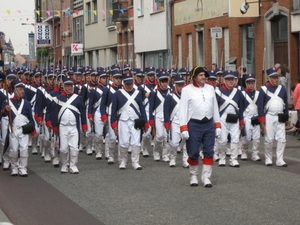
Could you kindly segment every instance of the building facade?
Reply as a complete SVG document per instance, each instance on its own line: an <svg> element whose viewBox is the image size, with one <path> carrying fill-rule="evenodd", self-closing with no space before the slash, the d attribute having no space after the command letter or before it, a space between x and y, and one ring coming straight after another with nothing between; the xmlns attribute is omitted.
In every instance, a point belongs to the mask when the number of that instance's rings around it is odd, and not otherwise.
<svg viewBox="0 0 300 225"><path fill-rule="evenodd" d="M209 70L212 63L217 63L218 67L225 69L236 69L241 65L246 66L248 72L255 73L257 77L257 83L260 85L266 82L266 77L263 71L271 67L276 63L286 64L290 68L292 77L292 82L294 86L298 79L299 69L299 26L294 24L294 32L291 28L292 15L295 10L292 3L300 1L283 0L275 1L259 1L249 4L248 10L242 7L245 1L241 0L201 0L195 1L193 0L175 1L172 10L172 37L173 55L177 55L179 61L178 65L191 67L195 65L205 65ZM297 15L293 15L295 20Z"/></svg>
<svg viewBox="0 0 300 225"><path fill-rule="evenodd" d="M117 62L117 46L116 23L112 19L112 14L110 13L112 9L112 0L93 1L89 0L84 0L84 55L85 65L96 67L100 66L105 67L109 66Z"/></svg>

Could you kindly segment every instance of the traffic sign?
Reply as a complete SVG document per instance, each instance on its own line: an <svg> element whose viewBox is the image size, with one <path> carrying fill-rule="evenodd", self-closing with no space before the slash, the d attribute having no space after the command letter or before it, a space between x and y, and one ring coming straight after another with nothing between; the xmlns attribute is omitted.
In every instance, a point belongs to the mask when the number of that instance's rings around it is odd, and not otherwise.
<svg viewBox="0 0 300 225"><path fill-rule="evenodd" d="M210 27L211 34L211 38L220 39L222 38L222 27L212 27L211 29Z"/></svg>

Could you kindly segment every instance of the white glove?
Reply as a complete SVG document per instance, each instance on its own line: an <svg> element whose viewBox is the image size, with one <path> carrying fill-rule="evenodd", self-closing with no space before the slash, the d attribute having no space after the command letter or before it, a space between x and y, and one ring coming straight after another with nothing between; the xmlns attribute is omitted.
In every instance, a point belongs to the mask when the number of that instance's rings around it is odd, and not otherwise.
<svg viewBox="0 0 300 225"><path fill-rule="evenodd" d="M189 139L189 135L188 131L183 131L181 134L183 139L188 140Z"/></svg>
<svg viewBox="0 0 300 225"><path fill-rule="evenodd" d="M221 133L221 128L216 128L215 133L216 137L219 138Z"/></svg>

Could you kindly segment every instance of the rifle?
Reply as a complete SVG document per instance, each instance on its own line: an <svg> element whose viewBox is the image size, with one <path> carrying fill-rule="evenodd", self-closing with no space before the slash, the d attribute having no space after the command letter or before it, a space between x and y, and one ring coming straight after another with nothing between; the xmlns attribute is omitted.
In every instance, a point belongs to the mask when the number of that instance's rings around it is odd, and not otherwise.
<svg viewBox="0 0 300 225"><path fill-rule="evenodd" d="M2 43L0 40L0 47L1 57L1 61L3 61L3 63L2 70L4 75L6 76L6 72L4 66L4 57L3 52ZM13 131L12 118L11 111L8 111L9 123L10 128L11 132L12 136L14 132ZM7 104L9 107L9 96L8 87L9 89L7 82L5 82L5 87L7 98Z"/></svg>

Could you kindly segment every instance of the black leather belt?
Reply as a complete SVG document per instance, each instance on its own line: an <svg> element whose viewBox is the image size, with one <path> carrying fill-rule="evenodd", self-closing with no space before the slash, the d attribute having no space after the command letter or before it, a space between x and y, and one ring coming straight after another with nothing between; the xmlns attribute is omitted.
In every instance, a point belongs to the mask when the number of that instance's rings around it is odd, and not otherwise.
<svg viewBox="0 0 300 225"><path fill-rule="evenodd" d="M212 119L213 118L209 119L206 117L205 116L202 120L194 119L191 118L190 121L192 121L196 123L203 124L211 121Z"/></svg>

